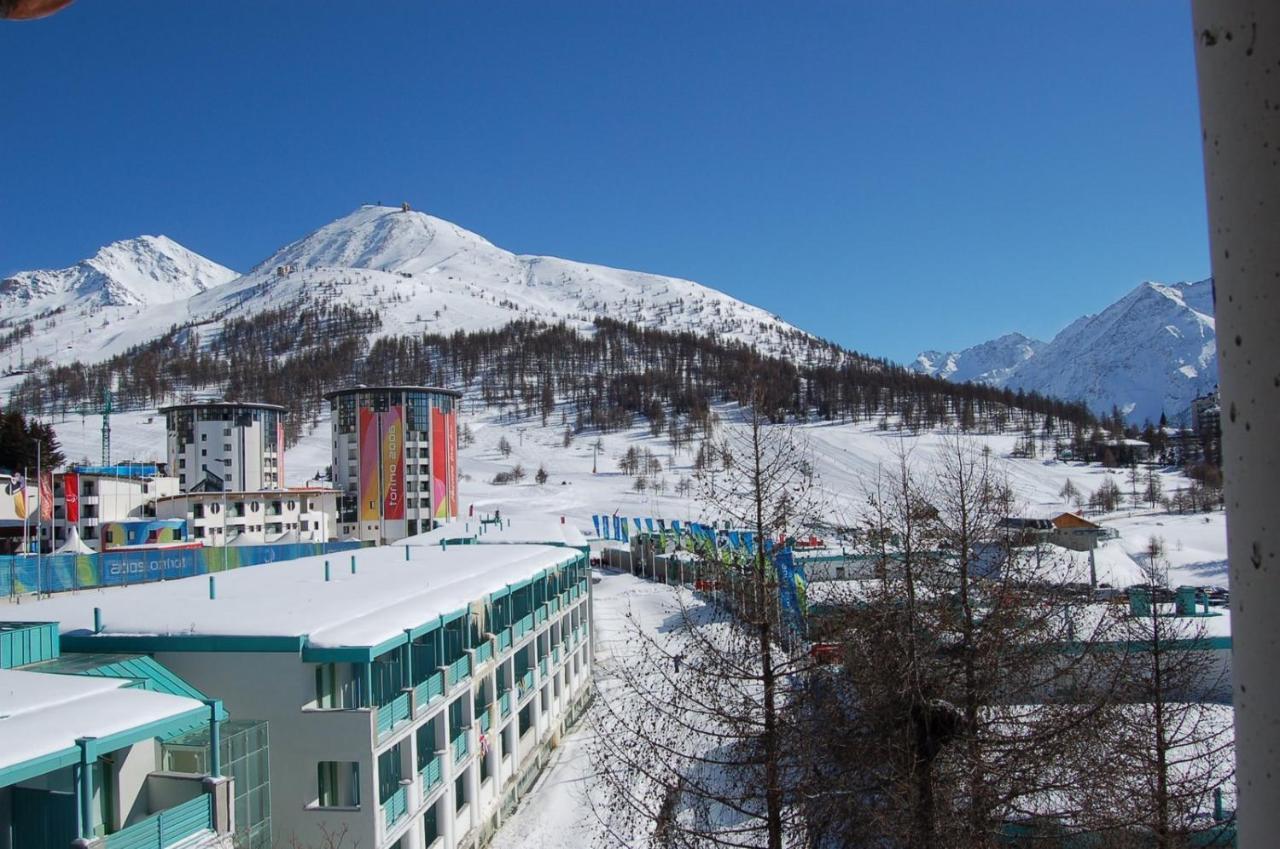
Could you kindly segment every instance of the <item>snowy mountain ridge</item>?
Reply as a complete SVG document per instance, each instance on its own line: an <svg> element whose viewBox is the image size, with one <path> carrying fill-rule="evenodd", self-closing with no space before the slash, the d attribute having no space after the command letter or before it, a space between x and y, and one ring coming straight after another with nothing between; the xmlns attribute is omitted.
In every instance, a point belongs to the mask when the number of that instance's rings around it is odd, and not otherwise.
<svg viewBox="0 0 1280 849"><path fill-rule="evenodd" d="M48 318L46 332L26 349L55 363L96 362L153 339L174 325L195 325L206 331L229 319L249 317L265 310L341 304L378 311L382 323L375 336L497 329L519 319L565 324L587 333L598 316L655 328L706 334L751 344L766 352L799 359L814 351L832 356L819 340L766 311L693 281L543 256L516 255L449 221L415 211L379 206L363 206L281 248L240 276L161 237L143 237L114 244L69 270L21 272L0 285L0 329L40 316ZM104 332L85 333L90 315Z"/></svg>
<svg viewBox="0 0 1280 849"><path fill-rule="evenodd" d="M237 273L191 251L165 236L145 235L108 244L90 257L64 269L20 272L0 282L0 305L6 319L24 319L59 309L72 311L105 307L144 307L184 300L199 293L226 283L237 277Z"/></svg>
<svg viewBox="0 0 1280 849"><path fill-rule="evenodd" d="M1163 412L1175 421L1187 410L1192 399L1211 390L1217 383L1217 359L1212 280L1168 284L1146 281L1097 314L1082 316L1045 343L1029 342L1025 349L1011 340L1015 333L957 352L922 351L911 368L951 380L970 380L1070 399L1081 399L1101 415L1116 407L1131 421L1157 420Z"/></svg>

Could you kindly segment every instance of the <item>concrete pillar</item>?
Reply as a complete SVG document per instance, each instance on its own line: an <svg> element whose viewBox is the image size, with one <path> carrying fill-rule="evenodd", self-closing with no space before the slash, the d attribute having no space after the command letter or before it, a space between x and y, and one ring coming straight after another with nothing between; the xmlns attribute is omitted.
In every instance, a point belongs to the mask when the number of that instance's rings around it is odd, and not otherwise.
<svg viewBox="0 0 1280 849"><path fill-rule="evenodd" d="M80 761L78 766L79 780L77 787L78 801L78 817L80 838L92 838L94 829L93 816L93 793L92 766L96 758L93 746L96 737L77 738L76 743L80 750Z"/></svg>
<svg viewBox="0 0 1280 849"><path fill-rule="evenodd" d="M1280 442L1275 435L1280 416L1280 4L1272 0L1193 0L1193 21L1200 99L1222 406L1222 443L1232 606L1234 695L1237 763L1239 846L1249 849L1273 845L1280 828L1280 770L1280 678L1272 673L1280 642L1280 527L1275 508L1275 492L1280 476Z"/></svg>
<svg viewBox="0 0 1280 849"><path fill-rule="evenodd" d="M440 759L442 783L445 789L441 806L441 816L437 819L445 847L454 847L458 836L465 832L466 828L459 829L455 821L457 802L455 795L455 778L452 748L449 744L447 710L441 714L441 721L435 723L436 737L436 756Z"/></svg>

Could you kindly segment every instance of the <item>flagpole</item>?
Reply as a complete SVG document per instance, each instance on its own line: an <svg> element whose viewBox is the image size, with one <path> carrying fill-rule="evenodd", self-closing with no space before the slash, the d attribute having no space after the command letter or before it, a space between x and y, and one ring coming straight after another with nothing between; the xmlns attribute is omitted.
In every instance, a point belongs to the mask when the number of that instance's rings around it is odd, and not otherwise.
<svg viewBox="0 0 1280 849"><path fill-rule="evenodd" d="M43 581L42 568L42 542L41 538L43 526L43 513L45 509L41 464L41 442L38 437L36 441L37 451L37 492L40 500L37 516L37 533L36 537L37 557L37 599L41 594Z"/></svg>

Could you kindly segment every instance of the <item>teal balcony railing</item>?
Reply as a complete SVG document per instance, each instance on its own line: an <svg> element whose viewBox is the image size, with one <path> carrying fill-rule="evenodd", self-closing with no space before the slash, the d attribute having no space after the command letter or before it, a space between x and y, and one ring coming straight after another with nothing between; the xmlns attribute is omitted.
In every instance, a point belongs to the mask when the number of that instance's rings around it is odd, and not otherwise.
<svg viewBox="0 0 1280 849"><path fill-rule="evenodd" d="M498 700L500 711L504 717L510 714L511 710L511 695L509 691L501 694Z"/></svg>
<svg viewBox="0 0 1280 849"><path fill-rule="evenodd" d="M523 617L513 624L512 629L516 638L521 637L533 629L534 623L534 617L532 613Z"/></svg>
<svg viewBox="0 0 1280 849"><path fill-rule="evenodd" d="M535 620L538 625L546 622L548 618L548 612L546 606L540 606L535 612Z"/></svg>
<svg viewBox="0 0 1280 849"><path fill-rule="evenodd" d="M203 793L193 799L158 813L104 838L103 843L104 849L166 849L212 827L212 796Z"/></svg>
<svg viewBox="0 0 1280 849"><path fill-rule="evenodd" d="M420 775L422 783L422 792L424 796L436 787L442 780L441 764L439 756L432 757L420 771Z"/></svg>
<svg viewBox="0 0 1280 849"><path fill-rule="evenodd" d="M510 628L505 628L496 635L497 639L497 647L499 652L505 651L511 647L512 643L512 634Z"/></svg>
<svg viewBox="0 0 1280 849"><path fill-rule="evenodd" d="M408 800L407 787L402 785L389 797L383 802L382 806L386 827L391 827L407 814Z"/></svg>
<svg viewBox="0 0 1280 849"><path fill-rule="evenodd" d="M544 678L548 673L548 659L544 656L539 662L539 671Z"/></svg>
<svg viewBox="0 0 1280 849"><path fill-rule="evenodd" d="M493 657L493 642L486 640L479 645L475 651L475 662L478 664L485 663Z"/></svg>
<svg viewBox="0 0 1280 849"><path fill-rule="evenodd" d="M402 693L386 704L379 706L377 710L377 732L379 737L385 735L398 723L408 719L410 715L410 698L408 693Z"/></svg>
<svg viewBox="0 0 1280 849"><path fill-rule="evenodd" d="M451 687L469 676L471 672L470 665L470 659L465 655L452 663L448 668L448 685Z"/></svg>
<svg viewBox="0 0 1280 849"><path fill-rule="evenodd" d="M552 658L554 663L559 664L561 657L561 648L559 644L557 644L552 647Z"/></svg>
<svg viewBox="0 0 1280 849"><path fill-rule="evenodd" d="M549 599L547 603L547 607L550 613L554 614L560 610L562 605L558 595Z"/></svg>
<svg viewBox="0 0 1280 849"><path fill-rule="evenodd" d="M519 697L521 700L532 689L533 685L534 674L532 668L521 676L517 682Z"/></svg>
<svg viewBox="0 0 1280 849"><path fill-rule="evenodd" d="M487 733L491 727L491 723L489 711L486 708L480 715L478 719L479 727L482 733Z"/></svg>
<svg viewBox="0 0 1280 849"><path fill-rule="evenodd" d="M418 706L423 707L436 698L442 696L444 691L443 675L440 671L432 674L415 686L415 695Z"/></svg>
<svg viewBox="0 0 1280 849"><path fill-rule="evenodd" d="M463 733L453 739L451 744L455 763L462 761L467 756L468 748L467 735Z"/></svg>

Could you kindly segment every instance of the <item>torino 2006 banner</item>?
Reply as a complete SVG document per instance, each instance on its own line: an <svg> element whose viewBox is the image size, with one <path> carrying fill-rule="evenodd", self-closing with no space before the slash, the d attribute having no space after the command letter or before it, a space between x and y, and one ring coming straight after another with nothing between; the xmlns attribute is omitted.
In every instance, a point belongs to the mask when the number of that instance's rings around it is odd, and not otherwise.
<svg viewBox="0 0 1280 849"><path fill-rule="evenodd" d="M431 412L431 470L436 519L456 518L458 514L457 477L457 411L446 412L433 408Z"/></svg>
<svg viewBox="0 0 1280 849"><path fill-rule="evenodd" d="M402 407L395 406L380 414L362 407L359 418L361 521L372 521L380 519L399 520L405 519L404 454L404 416Z"/></svg>

